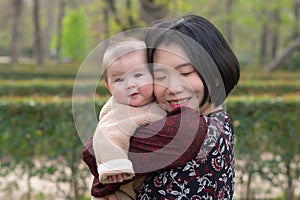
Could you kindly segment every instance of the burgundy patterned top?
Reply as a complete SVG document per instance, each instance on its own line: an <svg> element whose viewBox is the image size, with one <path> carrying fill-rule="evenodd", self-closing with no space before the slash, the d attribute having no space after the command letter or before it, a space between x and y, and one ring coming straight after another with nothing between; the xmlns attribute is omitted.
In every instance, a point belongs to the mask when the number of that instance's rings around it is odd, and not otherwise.
<svg viewBox="0 0 300 200"><path fill-rule="evenodd" d="M140 175L150 174L140 190L137 199L198 199L232 199L234 182L234 152L233 148L234 134L232 126L229 118L225 111L215 112L207 116L202 116L197 112L189 108L180 108L168 114L167 119L152 123L147 126L139 128L131 139L129 158L132 160L137 179ZM120 183L103 185L99 183L95 160L92 150L92 137L86 143L83 152L83 159L89 167L94 176L91 194L97 197L104 196L115 191L120 187Z"/></svg>

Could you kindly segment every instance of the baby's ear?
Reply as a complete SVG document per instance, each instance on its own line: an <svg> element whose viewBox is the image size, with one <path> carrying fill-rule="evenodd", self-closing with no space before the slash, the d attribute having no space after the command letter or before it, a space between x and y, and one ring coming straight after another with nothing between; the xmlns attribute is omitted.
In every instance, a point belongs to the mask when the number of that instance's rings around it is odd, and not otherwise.
<svg viewBox="0 0 300 200"><path fill-rule="evenodd" d="M108 88L106 89L110 91L110 87L108 83L105 83L105 87Z"/></svg>

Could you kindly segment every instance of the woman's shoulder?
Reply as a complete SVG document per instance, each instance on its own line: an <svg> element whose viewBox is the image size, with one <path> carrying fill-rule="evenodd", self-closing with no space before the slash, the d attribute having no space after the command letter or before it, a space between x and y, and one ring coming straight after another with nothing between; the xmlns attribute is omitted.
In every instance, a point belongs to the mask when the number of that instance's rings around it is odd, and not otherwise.
<svg viewBox="0 0 300 200"><path fill-rule="evenodd" d="M205 116L206 117L208 121L215 120L221 121L225 123L231 123L230 117L228 113L225 109L221 108L221 109L216 110L212 112Z"/></svg>

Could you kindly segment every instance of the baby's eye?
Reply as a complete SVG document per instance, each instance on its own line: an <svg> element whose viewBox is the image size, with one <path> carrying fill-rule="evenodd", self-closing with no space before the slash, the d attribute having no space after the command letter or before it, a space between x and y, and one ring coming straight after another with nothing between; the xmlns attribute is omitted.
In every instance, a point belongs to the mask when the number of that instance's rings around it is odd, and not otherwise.
<svg viewBox="0 0 300 200"><path fill-rule="evenodd" d="M133 76L137 78L143 76L143 74L141 73L137 73Z"/></svg>
<svg viewBox="0 0 300 200"><path fill-rule="evenodd" d="M116 82L120 82L124 81L124 78L120 77L121 78L118 78L114 81Z"/></svg>

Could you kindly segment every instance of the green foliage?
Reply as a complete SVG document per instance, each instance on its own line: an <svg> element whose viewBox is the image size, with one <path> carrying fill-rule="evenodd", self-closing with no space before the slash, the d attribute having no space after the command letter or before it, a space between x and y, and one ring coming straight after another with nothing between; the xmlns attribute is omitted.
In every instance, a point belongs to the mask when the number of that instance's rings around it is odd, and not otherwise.
<svg viewBox="0 0 300 200"><path fill-rule="evenodd" d="M62 34L63 48L63 55L64 55L68 58L74 60L80 60L86 57L88 50L87 51L88 44L87 23L87 21L82 9L80 8L79 8L75 10L68 10L66 15L63 21L63 30Z"/></svg>
<svg viewBox="0 0 300 200"><path fill-rule="evenodd" d="M284 69L287 71L300 71L300 50L296 51L295 52L290 57L285 60L281 66L281 70Z"/></svg>

